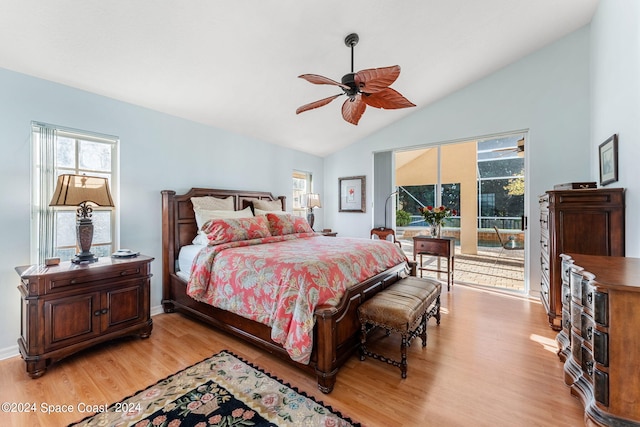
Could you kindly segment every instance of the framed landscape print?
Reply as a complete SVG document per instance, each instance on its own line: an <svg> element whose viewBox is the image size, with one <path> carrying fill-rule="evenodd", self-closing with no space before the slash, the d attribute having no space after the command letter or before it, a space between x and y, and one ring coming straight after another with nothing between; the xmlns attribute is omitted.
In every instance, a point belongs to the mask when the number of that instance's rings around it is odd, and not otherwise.
<svg viewBox="0 0 640 427"><path fill-rule="evenodd" d="M340 196L339 205L339 212L365 212L366 206L365 200L366 180L366 176L355 176L351 177L339 178L339 192Z"/></svg>
<svg viewBox="0 0 640 427"><path fill-rule="evenodd" d="M618 145L617 134L615 134L599 145L599 157L600 179L600 185L603 186L618 181Z"/></svg>

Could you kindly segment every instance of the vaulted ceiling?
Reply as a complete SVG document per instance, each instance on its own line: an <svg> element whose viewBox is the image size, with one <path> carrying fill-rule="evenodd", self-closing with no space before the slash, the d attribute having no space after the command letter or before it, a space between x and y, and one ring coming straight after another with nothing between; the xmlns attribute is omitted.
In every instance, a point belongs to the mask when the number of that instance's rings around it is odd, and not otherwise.
<svg viewBox="0 0 640 427"><path fill-rule="evenodd" d="M589 23L599 0L405 0L401 1L347 0L224 0L55 0L0 0L0 67L92 92L247 136L321 156L332 153L529 54ZM296 77L309 72L338 80L351 69L351 54L343 39L354 31L361 38L355 49L355 70L400 64L402 71L393 87L418 106L394 111L368 108L357 127L342 120L341 112L342 96L326 106L296 115L297 106L340 93L339 87L312 84Z"/></svg>

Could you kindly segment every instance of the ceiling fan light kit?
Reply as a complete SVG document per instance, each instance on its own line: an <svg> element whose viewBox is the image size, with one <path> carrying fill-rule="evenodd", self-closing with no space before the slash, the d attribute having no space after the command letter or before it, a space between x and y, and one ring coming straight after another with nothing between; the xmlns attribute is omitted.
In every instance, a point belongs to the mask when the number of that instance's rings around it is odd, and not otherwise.
<svg viewBox="0 0 640 427"><path fill-rule="evenodd" d="M342 113L344 120L356 126L367 106L383 109L398 109L416 106L398 92L389 87L398 77L400 73L400 66L396 65L388 67L368 69L354 72L354 48L359 41L359 37L355 32L345 37L345 45L351 48L351 73L345 74L339 83L326 77L314 74L303 74L298 77L314 84L323 84L337 86L341 88L344 92L302 106L295 110L297 114L326 105L339 96L346 95L346 99L342 106Z"/></svg>

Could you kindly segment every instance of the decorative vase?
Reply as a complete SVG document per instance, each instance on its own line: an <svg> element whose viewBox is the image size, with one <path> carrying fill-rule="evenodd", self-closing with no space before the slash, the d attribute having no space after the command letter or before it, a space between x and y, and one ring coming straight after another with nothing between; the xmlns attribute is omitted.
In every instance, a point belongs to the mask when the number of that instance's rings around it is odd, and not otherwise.
<svg viewBox="0 0 640 427"><path fill-rule="evenodd" d="M432 223L434 224L430 224L430 233L431 237L436 238L440 238L441 236L441 225L437 223Z"/></svg>

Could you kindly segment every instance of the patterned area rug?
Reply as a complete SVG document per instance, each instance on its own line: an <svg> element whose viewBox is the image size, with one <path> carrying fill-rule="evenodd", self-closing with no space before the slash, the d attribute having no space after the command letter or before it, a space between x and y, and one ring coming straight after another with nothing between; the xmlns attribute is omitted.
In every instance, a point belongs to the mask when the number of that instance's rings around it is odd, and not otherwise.
<svg viewBox="0 0 640 427"><path fill-rule="evenodd" d="M181 371L119 402L110 405L107 411L84 419L71 426L165 426L169 427L186 426L206 427L213 426L360 426L354 422L293 388L227 351L223 351L213 356Z"/></svg>

